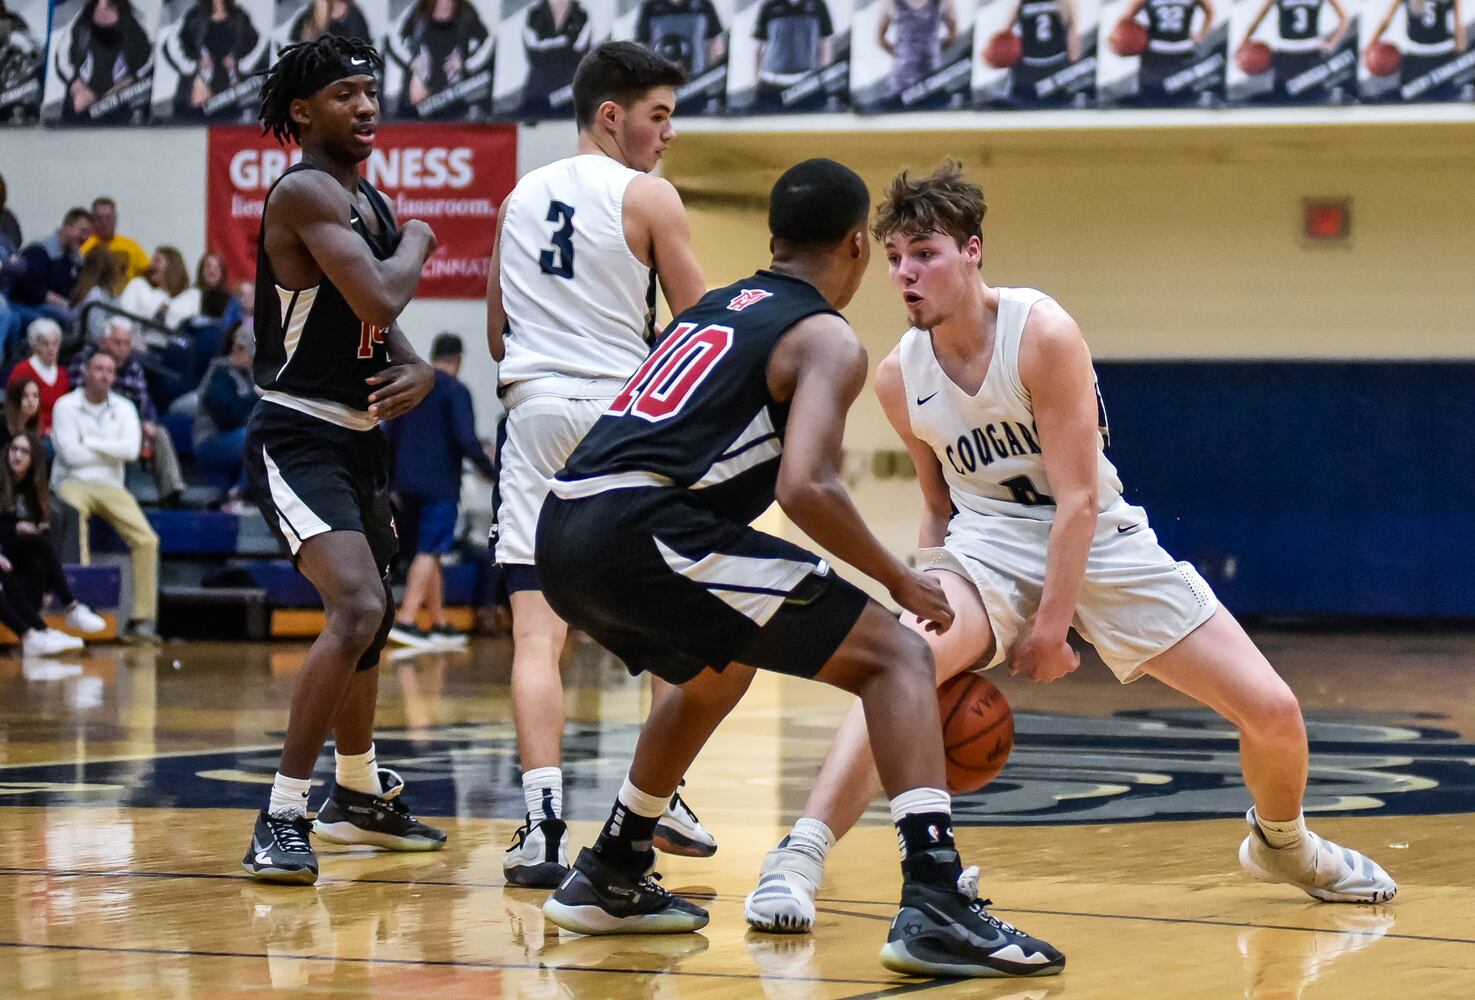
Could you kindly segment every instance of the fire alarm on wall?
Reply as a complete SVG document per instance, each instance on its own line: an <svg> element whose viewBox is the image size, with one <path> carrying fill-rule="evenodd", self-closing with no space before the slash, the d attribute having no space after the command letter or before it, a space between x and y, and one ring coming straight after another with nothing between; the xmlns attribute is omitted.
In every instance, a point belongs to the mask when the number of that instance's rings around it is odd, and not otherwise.
<svg viewBox="0 0 1475 1000"><path fill-rule="evenodd" d="M1320 243L1346 242L1350 229L1350 198L1334 199L1306 199L1303 204L1303 235L1309 241Z"/></svg>

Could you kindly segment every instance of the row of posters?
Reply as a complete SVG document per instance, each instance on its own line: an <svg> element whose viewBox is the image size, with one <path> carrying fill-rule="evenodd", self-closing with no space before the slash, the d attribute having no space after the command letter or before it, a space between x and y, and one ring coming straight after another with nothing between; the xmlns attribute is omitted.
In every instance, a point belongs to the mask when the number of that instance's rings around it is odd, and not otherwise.
<svg viewBox="0 0 1475 1000"><path fill-rule="evenodd" d="M133 123L152 121L246 122L253 119L263 71L282 46L331 32L369 39L386 55L382 97L386 117L411 120L568 117L574 68L593 44L608 37L637 39L684 65L691 78L679 93L681 113L1116 106L1208 106L1224 103L1343 103L1381 101L1475 100L1475 1L1419 0L59 0L0 0L0 123Z"/></svg>

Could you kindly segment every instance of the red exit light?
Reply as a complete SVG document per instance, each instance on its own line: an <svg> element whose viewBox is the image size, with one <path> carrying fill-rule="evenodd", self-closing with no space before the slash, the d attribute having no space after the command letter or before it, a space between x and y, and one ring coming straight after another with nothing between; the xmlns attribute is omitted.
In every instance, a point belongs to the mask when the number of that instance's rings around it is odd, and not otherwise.
<svg viewBox="0 0 1475 1000"><path fill-rule="evenodd" d="M1308 200L1304 203L1303 224L1304 236L1309 240L1320 242L1338 242L1348 238L1350 225L1350 201L1345 199L1337 200Z"/></svg>

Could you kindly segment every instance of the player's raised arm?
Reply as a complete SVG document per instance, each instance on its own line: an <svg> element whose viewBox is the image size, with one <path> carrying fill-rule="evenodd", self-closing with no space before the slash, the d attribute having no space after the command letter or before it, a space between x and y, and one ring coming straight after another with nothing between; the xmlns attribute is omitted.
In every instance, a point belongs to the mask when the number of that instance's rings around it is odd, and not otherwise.
<svg viewBox="0 0 1475 1000"><path fill-rule="evenodd" d="M1040 604L1027 635L1016 648L1011 667L1042 681L1053 680L1075 669L1080 660L1066 640L1080 595L1097 521L1098 505L1099 415L1093 370L1087 346L1074 320L1054 302L1042 301L1035 306L1026 325L1020 353L1020 378L1031 399L1043 454L1042 459L1055 503L1055 513L1048 543L1044 582Z"/></svg>
<svg viewBox="0 0 1475 1000"><path fill-rule="evenodd" d="M879 542L864 523L840 480L845 415L864 385L867 366L865 351L843 319L828 313L802 320L780 342L769 359L769 383L775 397L790 399L788 428L774 496L782 509L815 542L887 587L891 595L902 607L946 632L954 616L940 586L933 580L908 568Z"/></svg>
<svg viewBox="0 0 1475 1000"><path fill-rule="evenodd" d="M883 360L876 373L875 392L889 421L906 448L915 468L924 506L918 541L919 548L943 546L952 512L950 493L934 450L913 434L906 399L906 392L898 347Z"/></svg>
<svg viewBox="0 0 1475 1000"><path fill-rule="evenodd" d="M273 193L268 209L273 227L299 239L321 271L342 294L359 319L374 326L389 327L408 304L420 280L421 269L437 245L433 230L421 220L410 220L403 228L400 242L391 258L377 260L364 240L351 227L349 220L353 208L342 186L325 173L304 171L286 176Z"/></svg>
<svg viewBox="0 0 1475 1000"><path fill-rule="evenodd" d="M673 316L691 307L706 293L706 285L692 246L690 227L684 206L675 187L665 178L644 174L631 180L626 194L627 235L636 237L631 246L648 247L650 264L657 273L664 296Z"/></svg>

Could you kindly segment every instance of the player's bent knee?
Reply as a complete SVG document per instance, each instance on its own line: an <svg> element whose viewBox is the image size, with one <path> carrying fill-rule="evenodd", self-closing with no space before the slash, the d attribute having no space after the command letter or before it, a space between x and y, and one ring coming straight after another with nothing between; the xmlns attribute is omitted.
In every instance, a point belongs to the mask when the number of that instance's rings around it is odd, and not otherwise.
<svg viewBox="0 0 1475 1000"><path fill-rule="evenodd" d="M326 629L346 640L364 646L372 643L382 627L389 609L383 589L377 586L357 588L346 594L325 596Z"/></svg>

